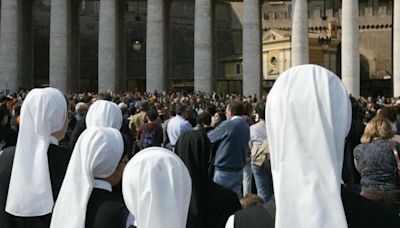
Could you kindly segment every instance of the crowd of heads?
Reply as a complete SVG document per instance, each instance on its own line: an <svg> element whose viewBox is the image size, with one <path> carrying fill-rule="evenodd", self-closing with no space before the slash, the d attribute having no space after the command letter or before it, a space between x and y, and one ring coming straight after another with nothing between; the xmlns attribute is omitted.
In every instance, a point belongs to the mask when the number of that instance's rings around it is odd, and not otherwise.
<svg viewBox="0 0 400 228"><path fill-rule="evenodd" d="M51 228L65 222L65 213L78 214L69 210L77 208L81 202L87 203L96 178L106 180L116 186L120 182L127 160L131 155L133 146L127 146L122 129L123 121L138 113L145 112L147 123L163 122L176 115L181 116L194 127L216 127L225 120L237 116L244 116L253 121L266 120L271 152L272 173L277 183L274 187L278 209L276 215L276 227L289 227L291 222L302 224L309 224L313 227L322 227L325 222L340 228L346 223L343 206L340 196L341 172L343 157L344 140L350 130L351 119L360 119L367 126L360 142L368 143L375 138L391 139L400 127L400 101L395 98L387 99L381 96L355 99L351 99L337 77L323 68L314 66L305 66L283 74L271 92L270 101L265 105L267 97L243 96L234 94L158 92L151 93L135 91L120 93L94 93L86 92L62 96L58 90L52 89L34 90L30 92L23 90L0 98L0 125L23 131L23 135L39 133L52 133L46 137L37 136L37 142L28 142L22 146L17 147L16 157L14 166L22 166L25 162L17 162L33 155L30 146L43 146L40 141L47 137L46 143L49 144L53 136L60 140L67 134L66 141L74 127L81 119L86 118L86 129L76 143L64 181L67 187L61 189L59 199L55 205L52 199L48 197L46 206L38 209L43 214L54 211ZM123 183L123 188L126 205L131 212L141 217L137 219L139 228L153 223L155 227L184 227L190 199L200 202L203 196L196 191L205 184L210 184L209 173L209 155L202 152L210 151L211 143L204 132L197 132L198 136L183 133L174 146L175 153L160 147L153 147L141 150L127 166L125 173L129 173ZM22 110L32 125L24 123L24 129L20 129L20 119L21 105L24 101L36 105L42 109ZM19 192L8 195L7 212L19 213ZM254 195L247 195L241 201L242 207L261 204L262 200ZM285 220L286 212L294 209L301 211L304 217L314 217L310 223L299 216L293 216L291 220ZM35 180L25 180L27 175L11 179L11 189L24 182L36 184ZM46 118L38 120L33 117L41 115L33 112L47 113L42 116L53 115L60 117L52 122L44 122ZM78 215L75 219L72 215L69 223L71 227L82 226L84 220ZM57 102L36 94L42 91L57 94ZM308 82L314 84L316 89L301 90L301 85ZM305 74L318 71L315 75L299 79L301 70ZM197 139L202 139L204 148L195 148ZM68 202L71 193L82 199ZM33 204L36 200L28 197L23 204ZM332 81L317 78L317 74L324 75ZM154 204L148 205L139 202L142 198ZM325 205L321 203L327 196L331 202ZM286 139L298 139L298 141L285 144ZM164 188L165 181L171 181L170 188ZM153 217L169 217L165 220L154 220ZM42 102L38 105L29 98L35 98ZM199 152L188 154L187 147ZM303 92L308 99L297 99ZM326 143L314 144L316 138ZM292 185L297 185L299 191L293 191ZM308 207L304 208L304 200L307 200ZM30 170L25 167L16 167L22 170ZM46 192L52 188L44 185ZM193 171L188 163L197 168ZM331 178L324 178L328 172ZM320 93L327 88L328 93ZM105 116L99 119L94 116ZM33 194L22 194L27 197ZM29 105L21 107L29 109ZM103 106L96 110L95 106ZM325 216L334 214L339 216Z"/></svg>

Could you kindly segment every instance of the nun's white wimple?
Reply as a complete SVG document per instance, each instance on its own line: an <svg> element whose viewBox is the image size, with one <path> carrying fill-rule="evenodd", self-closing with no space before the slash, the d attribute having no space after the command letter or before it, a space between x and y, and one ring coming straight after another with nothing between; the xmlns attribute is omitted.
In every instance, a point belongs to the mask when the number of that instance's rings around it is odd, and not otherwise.
<svg viewBox="0 0 400 228"><path fill-rule="evenodd" d="M34 89L30 91L23 103L21 109L20 129L18 136L7 199L6 206L6 211L11 214L17 216L28 217L45 215L51 213L54 203L49 173L47 151L50 143L54 144L58 144L58 140L50 134L62 130L65 125L67 110L67 103L65 97L59 90L52 88L45 88L43 89Z"/></svg>
<svg viewBox="0 0 400 228"><path fill-rule="evenodd" d="M347 224L341 198L341 176L345 138L349 131L351 122L351 107L348 95L339 78L333 73L321 67L314 65L302 65L290 69L282 74L275 83L268 96L266 108L266 118L268 139L270 145L272 170L276 203L276 217L275 228L282 228L294 227L299 228L346 228Z"/></svg>
<svg viewBox="0 0 400 228"><path fill-rule="evenodd" d="M151 147L143 150L133 157L126 167L123 176L123 192L124 200L129 210L135 217L137 223L137 227L144 228L162 228L166 227L181 228L185 228L190 201L191 191L191 181L189 173L185 165L177 155L168 150L158 147Z"/></svg>
<svg viewBox="0 0 400 228"><path fill-rule="evenodd" d="M120 129L122 125L122 113L119 107L114 103L109 101L103 100L98 100L93 103L90 107L86 116L86 125L88 128L93 126L100 127L111 127L116 129Z"/></svg>
<svg viewBox="0 0 400 228"><path fill-rule="evenodd" d="M119 131L112 128L105 128L89 127L80 136L76 144L62 185L53 213L50 228L85 228L85 223L87 206L94 184L95 178L105 178L110 176L115 170L121 158L123 151L123 140Z"/></svg>

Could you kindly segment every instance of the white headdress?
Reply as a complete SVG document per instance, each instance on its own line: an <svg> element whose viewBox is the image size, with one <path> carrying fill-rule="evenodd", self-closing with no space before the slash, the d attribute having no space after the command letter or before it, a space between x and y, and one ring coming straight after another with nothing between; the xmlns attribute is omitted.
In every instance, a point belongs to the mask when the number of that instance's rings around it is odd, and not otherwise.
<svg viewBox="0 0 400 228"><path fill-rule="evenodd" d="M276 206L276 217L275 228L295 227L300 228L342 228L347 227L341 196L341 178L345 138L349 131L351 122L351 107L348 95L339 78L333 73L321 67L314 65L302 65L290 69L282 74L275 83L268 96L266 111L267 132L271 151L271 160Z"/></svg>
<svg viewBox="0 0 400 228"><path fill-rule="evenodd" d="M187 219L191 193L191 181L189 173L185 165L178 156L168 150L158 147L151 147L143 150L133 157L126 167L123 176L123 192L124 200L130 212L135 216L138 228L160 228L164 227L185 228Z"/></svg>
<svg viewBox="0 0 400 228"><path fill-rule="evenodd" d="M122 113L119 107L114 103L109 101L103 100L98 100L93 103L90 107L86 116L86 125L88 128L93 126L100 127L111 127L116 129L120 129L122 125Z"/></svg>
<svg viewBox="0 0 400 228"><path fill-rule="evenodd" d="M45 215L51 213L54 203L49 173L47 151L50 143L54 144L58 144L58 140L50 134L62 130L65 125L67 110L67 102L64 96L59 90L52 88L45 88L43 89L33 89L27 96L22 105L21 110L20 128L16 146L6 206L6 211L11 214L17 216L28 217Z"/></svg>
<svg viewBox="0 0 400 228"><path fill-rule="evenodd" d="M54 208L50 227L57 228L84 228L86 216L87 204L93 189L95 178L106 178L113 174L122 156L124 147L122 136L118 130L111 128L102 128L92 127L85 130L80 136L75 146L61 189Z"/></svg>

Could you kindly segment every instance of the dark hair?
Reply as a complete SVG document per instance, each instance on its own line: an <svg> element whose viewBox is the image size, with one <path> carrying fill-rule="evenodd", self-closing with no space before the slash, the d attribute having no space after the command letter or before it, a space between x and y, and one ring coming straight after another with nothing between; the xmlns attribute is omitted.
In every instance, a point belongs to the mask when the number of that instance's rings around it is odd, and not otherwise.
<svg viewBox="0 0 400 228"><path fill-rule="evenodd" d="M1 105L0 108L0 125L1 123L5 117L7 117L7 121L6 125L8 124L11 116L8 110L5 105Z"/></svg>
<svg viewBox="0 0 400 228"><path fill-rule="evenodd" d="M229 107L229 108L231 112L231 113L233 116L236 115L242 116L244 113L244 108L242 103L237 101L232 101L228 103Z"/></svg>
<svg viewBox="0 0 400 228"><path fill-rule="evenodd" d="M251 105L250 103L246 101L246 102L243 103L244 114L250 116L251 116L253 109L252 103Z"/></svg>
<svg viewBox="0 0 400 228"><path fill-rule="evenodd" d="M211 123L211 115L210 113L206 111L207 112L203 112L198 115L198 119L197 120L198 124L210 125Z"/></svg>
<svg viewBox="0 0 400 228"><path fill-rule="evenodd" d="M176 106L175 111L177 115L182 115L184 112L188 110L189 106L185 103L177 103Z"/></svg>
<svg viewBox="0 0 400 228"><path fill-rule="evenodd" d="M259 119L265 120L265 105L264 103L260 103L256 106L255 110L259 117Z"/></svg>
<svg viewBox="0 0 400 228"><path fill-rule="evenodd" d="M154 108L150 108L147 113L147 117L148 117L150 121L156 121L158 116L158 111Z"/></svg>
<svg viewBox="0 0 400 228"><path fill-rule="evenodd" d="M216 109L215 105L211 104L209 104L206 109L206 111L207 111L212 115L214 115L216 113Z"/></svg>
<svg viewBox="0 0 400 228"><path fill-rule="evenodd" d="M216 115L217 113L220 119L220 123L221 123L226 120L226 116L224 112L217 112Z"/></svg>
<svg viewBox="0 0 400 228"><path fill-rule="evenodd" d="M175 110L176 108L176 104L174 103L170 105L168 110L170 115L171 116L175 116L176 114Z"/></svg>
<svg viewBox="0 0 400 228"><path fill-rule="evenodd" d="M387 119L391 122L395 122L396 120L396 112L394 108L389 106L388 106L381 108L378 114L379 117L382 117Z"/></svg>
<svg viewBox="0 0 400 228"><path fill-rule="evenodd" d="M147 101L141 101L143 102L139 102L138 107L139 110L143 111L147 111L149 109L149 105Z"/></svg>

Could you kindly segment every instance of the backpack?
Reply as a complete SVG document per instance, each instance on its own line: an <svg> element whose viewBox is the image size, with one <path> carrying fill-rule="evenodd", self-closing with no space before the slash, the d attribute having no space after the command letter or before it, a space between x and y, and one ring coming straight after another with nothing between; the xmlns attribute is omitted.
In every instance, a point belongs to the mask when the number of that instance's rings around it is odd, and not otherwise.
<svg viewBox="0 0 400 228"><path fill-rule="evenodd" d="M143 130L142 135L140 141L140 148L141 150L146 148L149 147L156 146L160 146L160 142L157 142L157 130L158 130L157 126L154 126L152 130L149 130L148 128L148 124L144 124L143 126Z"/></svg>
<svg viewBox="0 0 400 228"><path fill-rule="evenodd" d="M270 153L269 146L267 138L266 140L264 140L262 144L258 146L253 146L253 148L251 150L251 156L252 164L259 168L269 170L271 169L270 158Z"/></svg>

